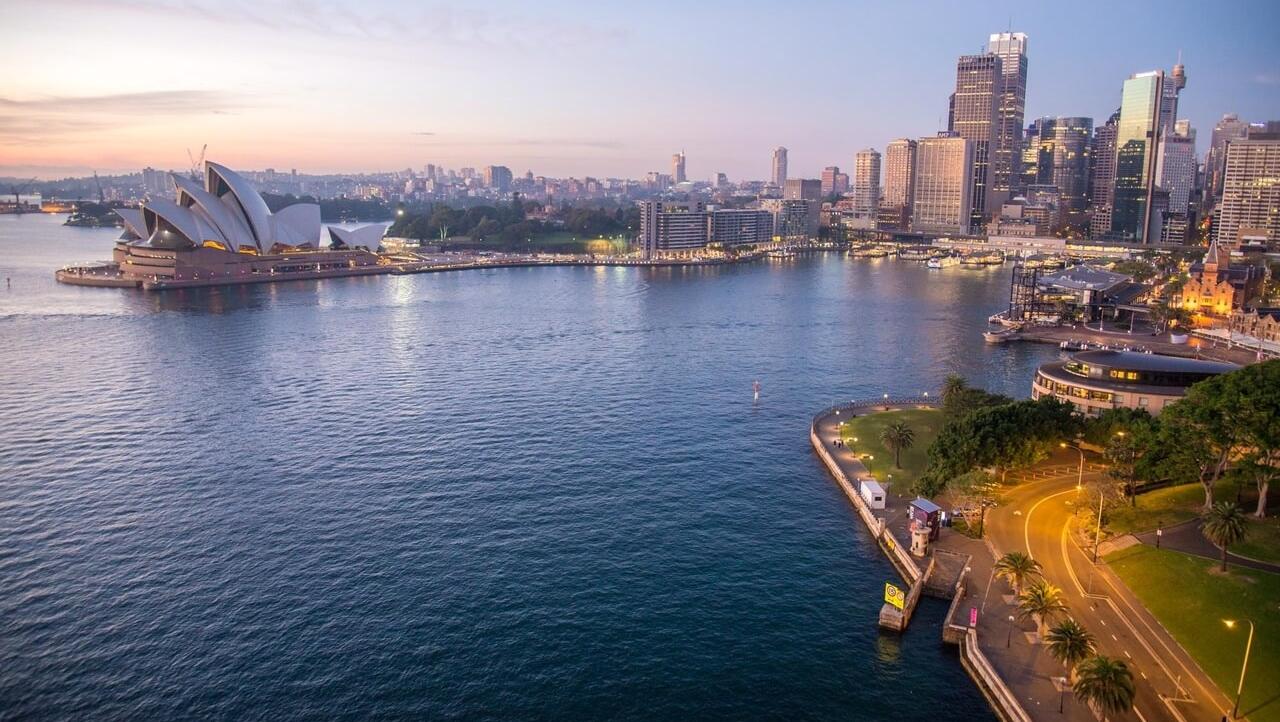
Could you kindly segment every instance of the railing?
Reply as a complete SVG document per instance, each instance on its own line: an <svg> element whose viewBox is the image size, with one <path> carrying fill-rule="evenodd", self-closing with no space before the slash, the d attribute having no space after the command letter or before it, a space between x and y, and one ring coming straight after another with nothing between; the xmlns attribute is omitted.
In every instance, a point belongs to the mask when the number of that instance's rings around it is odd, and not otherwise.
<svg viewBox="0 0 1280 722"><path fill-rule="evenodd" d="M1031 718L979 648L976 629L969 628L960 645L963 658L969 671L977 680L991 703L1003 720L1007 722L1031 722Z"/></svg>

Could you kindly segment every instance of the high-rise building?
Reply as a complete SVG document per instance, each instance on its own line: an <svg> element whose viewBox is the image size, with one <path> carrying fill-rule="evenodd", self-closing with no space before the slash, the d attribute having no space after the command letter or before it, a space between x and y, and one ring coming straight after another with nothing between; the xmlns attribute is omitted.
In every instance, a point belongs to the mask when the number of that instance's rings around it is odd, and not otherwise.
<svg viewBox="0 0 1280 722"><path fill-rule="evenodd" d="M774 231L774 216L768 210L758 209L717 209L710 212L710 242L729 246L753 244L764 244L771 241Z"/></svg>
<svg viewBox="0 0 1280 722"><path fill-rule="evenodd" d="M1224 115L1211 132L1211 139L1205 162L1204 204L1207 210L1222 195L1226 156L1226 147L1229 142L1246 137L1248 129L1248 123L1242 120L1234 112Z"/></svg>
<svg viewBox="0 0 1280 722"><path fill-rule="evenodd" d="M1271 133L1264 127L1250 130L1245 138L1232 140L1226 146L1222 193L1217 221L1214 226L1214 239L1227 247L1236 247L1246 238L1264 239L1271 243L1280 242L1280 127Z"/></svg>
<svg viewBox="0 0 1280 722"><path fill-rule="evenodd" d="M990 160L992 188L1007 197L1014 192L1019 192L1019 171L1028 69L1027 50L1027 37L1024 33L1004 32L989 35L987 52L1000 57L1002 74L999 93L996 141Z"/></svg>
<svg viewBox="0 0 1280 722"><path fill-rule="evenodd" d="M814 201L767 198L760 201L761 208L771 214L773 218L774 235L786 241L806 241L816 236L818 225L818 204Z"/></svg>
<svg viewBox="0 0 1280 722"><path fill-rule="evenodd" d="M686 169L686 161L684 151L672 155L672 176L676 184L687 182Z"/></svg>
<svg viewBox="0 0 1280 722"><path fill-rule="evenodd" d="M486 166L483 170L483 179L484 185L500 192L507 192L510 188L513 179L513 175L510 169L505 166L492 166Z"/></svg>
<svg viewBox="0 0 1280 722"><path fill-rule="evenodd" d="M835 192L835 188L837 176L841 175L840 171L838 166L829 166L823 169L821 180L821 192L825 196Z"/></svg>
<svg viewBox="0 0 1280 722"><path fill-rule="evenodd" d="M815 179L788 178L784 185L784 199L791 200L809 200L821 202L822 197L821 180Z"/></svg>
<svg viewBox="0 0 1280 722"><path fill-rule="evenodd" d="M878 211L880 194L881 154L873 148L867 148L858 152L855 157L854 188L855 213L861 216L875 217Z"/></svg>
<svg viewBox="0 0 1280 722"><path fill-rule="evenodd" d="M1102 238L1110 232L1112 199L1116 157L1115 148L1119 115L1119 109L1113 113L1105 124L1095 127L1092 148L1089 188L1091 206L1090 233L1091 238Z"/></svg>
<svg viewBox="0 0 1280 722"><path fill-rule="evenodd" d="M1047 117L1036 120L1028 130L1026 151L1023 155L1024 167L1022 178L1026 185L1051 185L1057 187L1061 220L1073 223L1081 222L1089 206L1089 192L1091 149L1093 137L1093 119L1085 117Z"/></svg>
<svg viewBox="0 0 1280 722"><path fill-rule="evenodd" d="M1180 63L1169 77L1161 70L1135 74L1124 83L1119 122L1117 128L1115 172L1110 235L1113 239L1152 244L1159 239L1162 216L1156 213L1156 195L1159 188L1156 170L1161 139L1167 134L1172 134L1177 111L1178 94L1185 85L1185 74Z"/></svg>
<svg viewBox="0 0 1280 722"><path fill-rule="evenodd" d="M927 233L950 234L967 234L972 223L973 168L975 164L975 143L954 133L944 132L935 137L922 138L917 141L914 184L912 226L913 230Z"/></svg>
<svg viewBox="0 0 1280 722"><path fill-rule="evenodd" d="M1000 201L1008 198L1007 190L1002 199L992 185L991 168L991 155L997 144L1001 90L1003 79L1002 61L999 55L987 54L961 56L957 64L956 87L952 96L948 129L971 142L973 157L973 174L970 193L972 218L969 225L976 228L984 225L989 208L998 208Z"/></svg>
<svg viewBox="0 0 1280 722"><path fill-rule="evenodd" d="M887 144L884 156L884 206L903 209L909 218L914 189L914 183L916 148L916 141L909 139L897 139Z"/></svg>
<svg viewBox="0 0 1280 722"><path fill-rule="evenodd" d="M701 202L675 203L656 201L644 201L641 205L640 245L646 257L675 252L690 252L706 246L709 237L708 216L705 204Z"/></svg>
<svg viewBox="0 0 1280 722"><path fill-rule="evenodd" d="M142 169L144 191L148 195L159 197L173 192L174 186L169 173L164 171L159 171L150 167Z"/></svg>
<svg viewBox="0 0 1280 722"><path fill-rule="evenodd" d="M772 159L772 183L780 188L783 187L787 179L787 148L779 146L773 150Z"/></svg>
<svg viewBox="0 0 1280 722"><path fill-rule="evenodd" d="M1164 135L1160 140L1160 148L1157 157L1157 185L1169 193L1169 212L1178 214L1187 215L1198 164L1195 148L1195 132L1186 124L1184 132L1176 132Z"/></svg>

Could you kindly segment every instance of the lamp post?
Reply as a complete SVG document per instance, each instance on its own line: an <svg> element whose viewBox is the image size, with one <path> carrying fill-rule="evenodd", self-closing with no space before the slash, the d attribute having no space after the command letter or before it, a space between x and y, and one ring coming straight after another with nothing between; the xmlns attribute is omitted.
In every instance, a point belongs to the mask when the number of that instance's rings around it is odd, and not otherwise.
<svg viewBox="0 0 1280 722"><path fill-rule="evenodd" d="M1006 648L1010 648L1012 631L1014 624L1015 618L1012 614L1007 617L1008 622L1006 644Z"/></svg>
<svg viewBox="0 0 1280 722"><path fill-rule="evenodd" d="M1244 656L1234 704L1231 715L1232 719L1237 719L1241 696L1251 649L1252 640L1254 635L1254 624L1252 620L1246 619L1249 625L1249 634L1247 638L1246 647ZM1235 620L1223 620L1228 629L1234 629L1236 622Z"/></svg>
<svg viewBox="0 0 1280 722"><path fill-rule="evenodd" d="M1092 561L1096 565L1100 540L1101 523L1103 511L1104 495L1101 487L1099 490L1099 508L1096 522L1095 543L1092 555ZM1082 484L1084 461L1084 454L1082 449L1078 444L1072 443L1060 442L1061 448L1074 448L1079 454L1079 463L1077 489L1082 488ZM1118 433L1123 436L1123 431Z"/></svg>

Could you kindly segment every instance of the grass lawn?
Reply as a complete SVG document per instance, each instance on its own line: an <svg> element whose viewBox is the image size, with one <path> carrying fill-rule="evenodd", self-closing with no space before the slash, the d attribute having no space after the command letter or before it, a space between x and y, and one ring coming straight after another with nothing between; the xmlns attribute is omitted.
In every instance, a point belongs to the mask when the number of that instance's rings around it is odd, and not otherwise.
<svg viewBox="0 0 1280 722"><path fill-rule="evenodd" d="M941 411L929 409L907 409L893 411L872 413L854 418L845 424L842 430L842 437L849 449L872 455L874 459L863 459L864 463L875 477L883 483L891 475L897 489L904 489L926 470L927 462L926 452L945 423ZM889 425L899 421L903 422L915 432L913 447L901 451L902 469L894 468L894 454L884 447L880 440L881 432Z"/></svg>
<svg viewBox="0 0 1280 722"><path fill-rule="evenodd" d="M1234 699L1247 635L1247 623L1229 631L1221 619L1252 620L1256 628L1240 711L1256 722L1280 722L1280 575L1233 567L1225 574L1218 572L1217 562L1141 545L1109 554L1107 562L1178 642L1191 654L1230 699Z"/></svg>
<svg viewBox="0 0 1280 722"><path fill-rule="evenodd" d="M1199 517L1204 499L1202 488L1197 482L1156 490L1138 495L1136 508L1128 504L1116 506L1108 510L1106 530L1116 535L1153 530L1158 527L1165 527ZM1252 514L1256 506L1256 493L1252 484L1244 484L1241 506L1248 514L1248 530L1245 542L1232 547L1230 551L1252 558L1280 563L1280 517L1273 516L1262 520L1255 519ZM1225 478L1215 489L1215 500L1235 500L1237 492L1235 482Z"/></svg>

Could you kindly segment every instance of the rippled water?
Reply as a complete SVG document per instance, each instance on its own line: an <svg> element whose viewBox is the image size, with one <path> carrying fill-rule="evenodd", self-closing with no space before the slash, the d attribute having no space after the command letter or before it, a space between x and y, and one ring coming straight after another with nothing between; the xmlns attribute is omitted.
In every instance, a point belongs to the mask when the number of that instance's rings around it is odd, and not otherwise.
<svg viewBox="0 0 1280 722"><path fill-rule="evenodd" d="M1027 396L1033 366L1053 352L1032 346L987 347L977 332L1006 295L1006 271L928 270L914 263L850 260L834 255L713 269L515 269L150 293L57 286L51 271L65 262L108 256L112 231L63 228L59 218L0 216L0 335L0 715L7 718L310 718L314 717L992 719L981 697L938 635L943 604L927 601L905 637L883 636L875 628L882 582L895 577L807 446L808 417L836 399L923 392L953 371L1012 395ZM752 379L764 386L760 403L751 403Z"/></svg>

